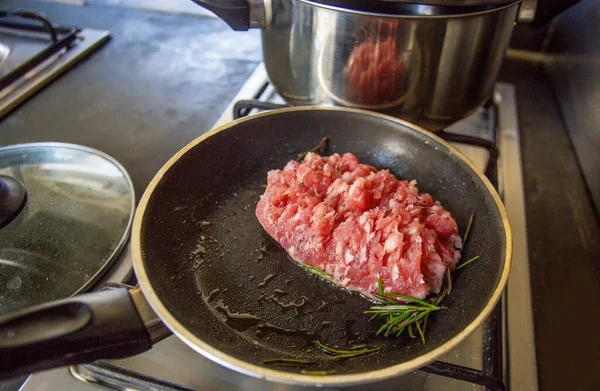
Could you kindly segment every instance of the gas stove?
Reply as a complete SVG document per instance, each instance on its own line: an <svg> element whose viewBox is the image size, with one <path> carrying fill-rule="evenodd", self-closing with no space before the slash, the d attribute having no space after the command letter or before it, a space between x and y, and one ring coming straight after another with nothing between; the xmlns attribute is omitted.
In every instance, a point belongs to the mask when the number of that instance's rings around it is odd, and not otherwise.
<svg viewBox="0 0 600 391"><path fill-rule="evenodd" d="M109 32L91 29L82 29L74 27L57 26L40 14L27 11L10 11L0 10L0 118L5 115L49 83L107 42L110 37Z"/></svg>
<svg viewBox="0 0 600 391"><path fill-rule="evenodd" d="M458 347L435 362L417 371L377 385L380 390L460 390L487 389L491 390L518 389L537 390L537 376L531 305L523 183L514 86L498 82L493 99L466 118L437 134L455 145L495 184L506 205L514 236L513 265L504 297L488 321ZM58 369L32 375L22 387L22 391L67 389L85 391L94 389L98 386L118 390L225 390L307 389L297 387L272 384L268 388L263 381L233 372L202 357L172 335L159 343L150 351L128 359L104 361ZM240 117L250 115L263 110L281 107L285 103L269 83L265 69L261 63L214 126L218 126ZM109 282L136 283L132 277L130 252L128 247L99 285Z"/></svg>

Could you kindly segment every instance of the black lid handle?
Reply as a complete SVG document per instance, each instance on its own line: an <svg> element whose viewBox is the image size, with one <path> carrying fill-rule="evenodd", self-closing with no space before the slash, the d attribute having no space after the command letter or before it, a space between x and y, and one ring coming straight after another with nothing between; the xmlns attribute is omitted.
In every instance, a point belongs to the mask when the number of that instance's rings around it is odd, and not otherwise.
<svg viewBox="0 0 600 391"><path fill-rule="evenodd" d="M0 229L6 226L16 218L23 209L27 201L27 193L24 185L19 181L9 176L0 175Z"/></svg>
<svg viewBox="0 0 600 391"><path fill-rule="evenodd" d="M240 31L245 31L249 29L250 25L250 8L247 0L192 0L197 4L211 11L227 23L233 30Z"/></svg>

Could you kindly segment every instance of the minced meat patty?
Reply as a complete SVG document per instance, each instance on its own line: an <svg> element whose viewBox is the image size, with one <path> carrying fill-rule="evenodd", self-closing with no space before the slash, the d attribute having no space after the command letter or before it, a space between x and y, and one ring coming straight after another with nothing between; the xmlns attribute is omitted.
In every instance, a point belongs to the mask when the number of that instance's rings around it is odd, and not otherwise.
<svg viewBox="0 0 600 391"><path fill-rule="evenodd" d="M281 170L273 170L268 173L268 185L256 207L256 216L264 228L289 254L295 261L317 267L332 276L332 281L337 285L369 296L378 290L377 281L381 279L384 291L425 298L429 292L439 293L446 270L453 271L460 256L461 241L454 218L428 194L419 194L415 181L410 182L398 180L387 170L382 170L360 163L355 155L348 154L324 157L309 152L302 163L292 160Z"/></svg>

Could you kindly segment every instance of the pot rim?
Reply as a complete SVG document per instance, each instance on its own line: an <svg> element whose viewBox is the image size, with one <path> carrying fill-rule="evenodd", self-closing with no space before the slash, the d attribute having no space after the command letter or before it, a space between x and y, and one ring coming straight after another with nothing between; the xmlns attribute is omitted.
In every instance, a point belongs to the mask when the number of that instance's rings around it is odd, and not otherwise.
<svg viewBox="0 0 600 391"><path fill-rule="evenodd" d="M464 12L442 15L427 14L419 15L399 15L376 12L377 11L365 11L354 9L345 8L341 6L325 4L312 0L295 0L308 5L333 11L351 14L391 19L454 19L486 15L491 13L500 12L519 5L524 0L515 0L507 4L501 5L496 5L492 8L469 12L466 10L484 6L451 6L431 5L407 3L405 5L420 9L422 13L428 9L433 9L466 8Z"/></svg>

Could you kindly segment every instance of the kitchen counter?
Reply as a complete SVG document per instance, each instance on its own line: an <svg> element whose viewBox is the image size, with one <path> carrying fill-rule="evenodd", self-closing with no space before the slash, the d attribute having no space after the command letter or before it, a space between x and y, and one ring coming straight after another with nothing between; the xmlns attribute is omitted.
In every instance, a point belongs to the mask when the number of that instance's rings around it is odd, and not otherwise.
<svg viewBox="0 0 600 391"><path fill-rule="evenodd" d="M138 199L152 177L167 159L188 142L207 131L261 60L259 32L234 33L219 19L182 16L98 6L80 6L21 0L3 2L5 7L42 11L55 22L111 31L112 41L39 93L0 122L0 145L42 141L58 141L80 144L99 149L113 156L123 164L132 177ZM510 55L504 65L501 80L516 84L524 170L529 249L540 385L542 390L592 389L597 386L595 367L599 361L600 335L595 331L600 319L596 309L600 300L600 225L581 175L577 161L547 77L535 56Z"/></svg>
<svg viewBox="0 0 600 391"><path fill-rule="evenodd" d="M110 31L112 38L107 44L0 121L0 145L45 141L55 141L79 144L98 149L114 157L127 169L133 181L138 201L149 182L161 166L176 152L189 142L209 130L230 101L261 60L260 35L256 30L243 33L232 32L220 19L209 17L198 17L93 5L81 6L23 0L3 2L3 8L32 10L43 13L55 24L71 25Z"/></svg>
<svg viewBox="0 0 600 391"><path fill-rule="evenodd" d="M600 220L587 189L558 104L553 95L548 77L540 61L540 56L526 52L510 51L499 78L516 86L523 163L528 241L539 382L540 390L587 390L598 389L598 364L600 360L600 335L597 331L600 315L597 309L600 302Z"/></svg>

